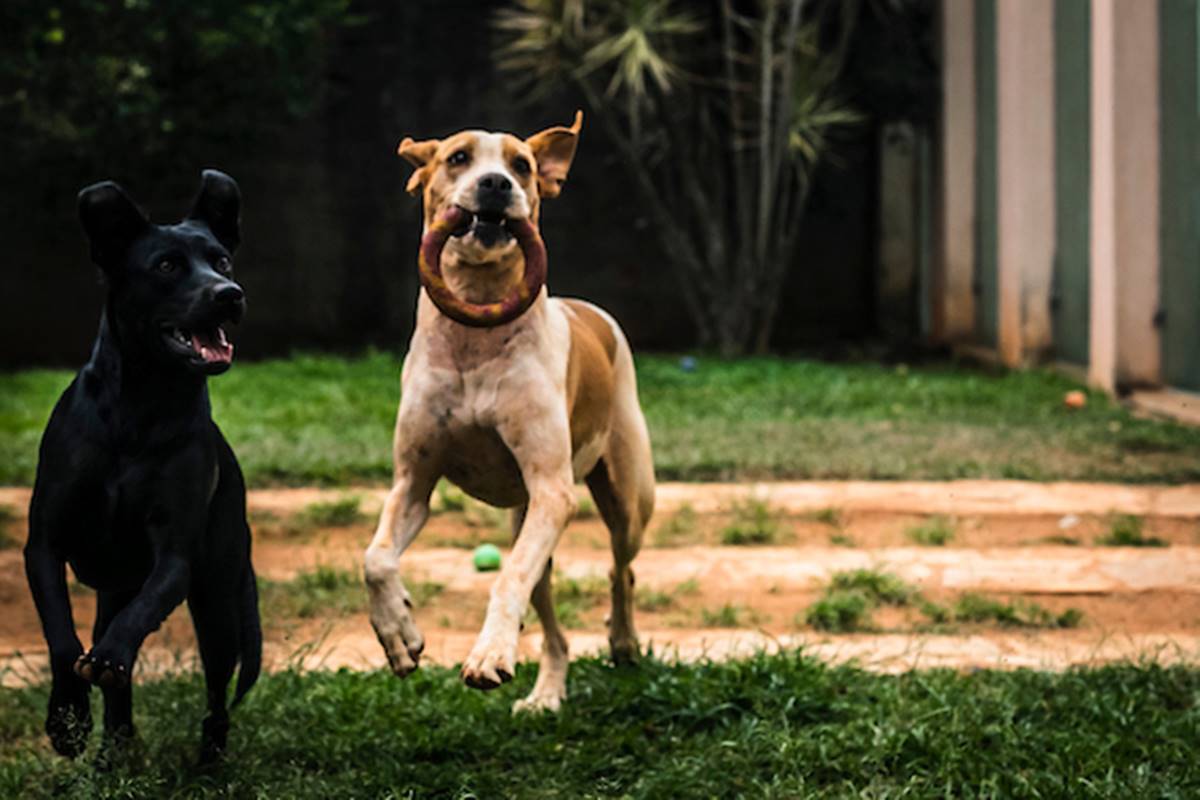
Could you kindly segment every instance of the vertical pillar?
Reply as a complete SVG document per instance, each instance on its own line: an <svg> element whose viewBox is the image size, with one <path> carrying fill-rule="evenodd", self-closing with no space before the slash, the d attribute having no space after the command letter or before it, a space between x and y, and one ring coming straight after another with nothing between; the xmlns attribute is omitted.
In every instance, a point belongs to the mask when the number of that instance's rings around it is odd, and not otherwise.
<svg viewBox="0 0 1200 800"><path fill-rule="evenodd" d="M940 122L941 161L938 166L939 240L939 269L933 285L933 338L943 342L970 340L975 330L975 299L973 294L976 224L975 179L976 139L975 0L943 0L941 7L941 32L943 99Z"/></svg>
<svg viewBox="0 0 1200 800"><path fill-rule="evenodd" d="M998 116L998 350L1003 363L1015 367L1038 358L1053 344L1050 307L1055 239L1053 3L1042 0L1006 0L997 4Z"/></svg>
<svg viewBox="0 0 1200 800"><path fill-rule="evenodd" d="M1160 250L1159 227L1159 3L1152 0L1094 0L1092 12L1092 115L1091 268L1090 382L1107 390L1158 383L1160 377L1161 349L1154 319L1158 303Z"/></svg>

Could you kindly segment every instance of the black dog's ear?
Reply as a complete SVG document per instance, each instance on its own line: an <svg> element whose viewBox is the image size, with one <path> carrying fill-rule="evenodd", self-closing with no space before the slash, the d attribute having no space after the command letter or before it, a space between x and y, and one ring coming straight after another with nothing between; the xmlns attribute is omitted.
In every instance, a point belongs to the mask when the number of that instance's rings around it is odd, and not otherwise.
<svg viewBox="0 0 1200 800"><path fill-rule="evenodd" d="M231 253L236 250L240 242L240 191L236 182L228 175L217 170L207 169L202 172L201 187L187 218L204 222L216 237Z"/></svg>
<svg viewBox="0 0 1200 800"><path fill-rule="evenodd" d="M105 270L115 267L133 241L149 224L148 219L117 183L105 181L85 187L78 195L78 208L81 221L91 246L92 261Z"/></svg>

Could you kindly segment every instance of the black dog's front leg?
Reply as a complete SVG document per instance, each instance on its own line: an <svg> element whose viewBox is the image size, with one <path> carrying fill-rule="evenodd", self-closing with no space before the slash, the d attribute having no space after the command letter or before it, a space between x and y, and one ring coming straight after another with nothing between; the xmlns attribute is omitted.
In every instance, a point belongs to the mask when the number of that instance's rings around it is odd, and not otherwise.
<svg viewBox="0 0 1200 800"><path fill-rule="evenodd" d="M75 674L73 666L83 650L74 626L66 578L66 563L55 554L44 536L33 526L24 554L26 574L49 648L52 683L46 727L46 731L56 751L72 759L84 750L92 727L89 692L91 686Z"/></svg>
<svg viewBox="0 0 1200 800"><path fill-rule="evenodd" d="M75 671L81 678L106 688L127 686L130 680L133 663L144 639L161 625L168 615L184 601L190 584L190 562L184 555L168 551L159 554L149 576L138 593L120 613L114 618L99 642L94 642L92 650L79 657L75 665Z"/></svg>

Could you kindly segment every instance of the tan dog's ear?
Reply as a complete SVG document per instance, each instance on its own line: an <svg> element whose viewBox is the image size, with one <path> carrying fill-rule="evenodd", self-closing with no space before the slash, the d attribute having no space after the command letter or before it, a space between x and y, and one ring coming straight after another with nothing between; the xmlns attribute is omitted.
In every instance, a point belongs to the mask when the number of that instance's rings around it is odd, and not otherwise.
<svg viewBox="0 0 1200 800"><path fill-rule="evenodd" d="M405 188L410 194L419 195L426 176L429 163L433 158L440 143L439 140L434 139L417 142L410 137L405 137L398 146L397 154L416 167Z"/></svg>
<svg viewBox="0 0 1200 800"><path fill-rule="evenodd" d="M544 198L558 197L569 172L575 153L582 124L582 111L577 111L573 124L569 127L557 126L546 129L529 137L526 142L532 150L537 162L539 195Z"/></svg>

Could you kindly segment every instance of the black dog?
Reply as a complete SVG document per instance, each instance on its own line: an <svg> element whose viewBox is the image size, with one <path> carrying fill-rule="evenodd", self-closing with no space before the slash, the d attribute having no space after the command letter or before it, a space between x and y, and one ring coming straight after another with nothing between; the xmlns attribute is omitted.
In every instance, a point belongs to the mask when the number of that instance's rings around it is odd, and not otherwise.
<svg viewBox="0 0 1200 800"><path fill-rule="evenodd" d="M261 666L261 632L245 507L245 487L236 458L211 418L206 378L229 368L233 353L221 325L241 320L245 304L242 288L233 281L231 256L239 242L240 192L231 177L208 169L189 217L174 225L152 225L117 184L105 181L82 190L78 207L94 261L103 271L108 294L91 358L58 401L43 437L30 512L30 533L25 552L26 572L49 648L53 680L46 730L57 752L73 758L84 749L91 726L89 693L92 683L103 689L105 748L122 745L133 737L130 677L143 640L186 598L192 615L207 686L208 715L202 726L201 759L212 760L224 749L228 729L227 686L240 659L234 705L251 689ZM73 623L65 571L68 562L79 580L98 590L92 649L85 654Z"/></svg>

